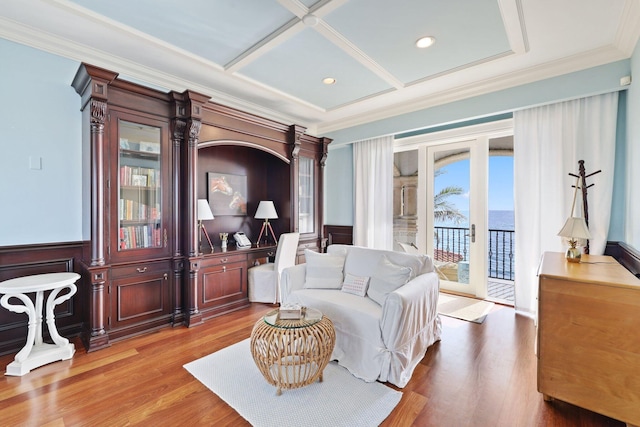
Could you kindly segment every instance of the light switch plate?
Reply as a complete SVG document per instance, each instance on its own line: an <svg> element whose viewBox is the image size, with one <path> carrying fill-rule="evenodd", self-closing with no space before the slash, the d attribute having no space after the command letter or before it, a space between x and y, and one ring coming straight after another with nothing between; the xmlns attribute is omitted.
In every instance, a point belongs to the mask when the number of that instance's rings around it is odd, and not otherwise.
<svg viewBox="0 0 640 427"><path fill-rule="evenodd" d="M38 156L29 156L29 168L32 170L41 170L42 168L42 158Z"/></svg>

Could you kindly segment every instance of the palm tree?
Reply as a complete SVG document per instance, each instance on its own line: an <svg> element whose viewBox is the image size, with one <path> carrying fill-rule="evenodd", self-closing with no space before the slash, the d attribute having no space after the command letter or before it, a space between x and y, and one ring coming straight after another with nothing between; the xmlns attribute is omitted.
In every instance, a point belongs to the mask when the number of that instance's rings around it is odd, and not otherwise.
<svg viewBox="0 0 640 427"><path fill-rule="evenodd" d="M435 222L453 222L454 224L458 224L466 220L466 216L462 214L456 206L447 199L450 197L456 195L460 195L464 193L464 189L457 186L448 186L441 189L434 197L434 204L433 217ZM443 254L436 250L434 254L436 259L440 261L449 261L447 257L441 258L439 257ZM434 227L434 236L436 247L440 246L440 239L437 231ZM434 178L446 172L445 170L439 169L434 173Z"/></svg>
<svg viewBox="0 0 640 427"><path fill-rule="evenodd" d="M462 214L454 204L447 200L450 196L463 194L463 190L461 187L449 186L440 190L434 197L434 220L441 222L453 222L458 224L466 219L466 216Z"/></svg>
<svg viewBox="0 0 640 427"><path fill-rule="evenodd" d="M434 220L442 222L452 222L458 224L466 219L466 216L461 213L457 207L448 200L449 197L463 194L464 190L463 188L455 186L449 186L440 190L434 197ZM433 176L436 177L446 172L446 170L438 169Z"/></svg>

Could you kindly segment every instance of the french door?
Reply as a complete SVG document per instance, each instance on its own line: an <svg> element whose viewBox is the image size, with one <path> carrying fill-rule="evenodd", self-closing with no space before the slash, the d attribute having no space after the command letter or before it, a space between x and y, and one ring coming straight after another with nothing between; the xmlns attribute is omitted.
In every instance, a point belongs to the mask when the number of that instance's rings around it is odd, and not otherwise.
<svg viewBox="0 0 640 427"><path fill-rule="evenodd" d="M487 297L487 271L486 236L487 228L488 139L486 135L468 140L419 146L418 180L418 219L417 241L419 249L431 256L439 270L442 289L483 298Z"/></svg>

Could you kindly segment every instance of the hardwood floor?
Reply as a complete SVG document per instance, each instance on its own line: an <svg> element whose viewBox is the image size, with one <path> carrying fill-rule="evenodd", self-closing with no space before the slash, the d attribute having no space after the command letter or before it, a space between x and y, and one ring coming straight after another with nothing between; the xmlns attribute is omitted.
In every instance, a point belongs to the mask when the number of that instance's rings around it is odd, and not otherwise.
<svg viewBox="0 0 640 427"><path fill-rule="evenodd" d="M237 413L182 368L184 364L249 337L253 324L272 306L254 304L249 308L209 320L203 325L188 329L183 327L170 328L113 344L110 348L87 354L79 341L75 340L77 351L73 360L54 363L37 369L22 377L1 377L0 382L0 426L113 426L136 425L162 426L169 425L215 426L248 425ZM536 389L536 359L534 353L534 328L532 320L515 314L513 308L498 306L481 325L442 316L443 332L442 341L430 348L403 392L402 400L382 426L621 426L625 424L562 402L545 403ZM0 357L0 370L4 368L14 357L10 355Z"/></svg>

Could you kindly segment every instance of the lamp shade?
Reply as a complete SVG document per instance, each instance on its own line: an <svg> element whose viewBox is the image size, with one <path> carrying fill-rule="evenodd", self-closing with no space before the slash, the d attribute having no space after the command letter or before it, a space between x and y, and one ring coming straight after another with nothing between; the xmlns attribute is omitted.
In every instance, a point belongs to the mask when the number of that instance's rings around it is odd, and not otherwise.
<svg viewBox="0 0 640 427"><path fill-rule="evenodd" d="M257 219L277 219L278 217L273 201L260 201L256 213L254 217Z"/></svg>
<svg viewBox="0 0 640 427"><path fill-rule="evenodd" d="M214 216L209 205L208 201L205 199L198 199L197 204L197 219L200 220L213 220Z"/></svg>
<svg viewBox="0 0 640 427"><path fill-rule="evenodd" d="M559 236L571 239L591 239L591 236L586 224L584 218L580 217L569 217L557 236Z"/></svg>

